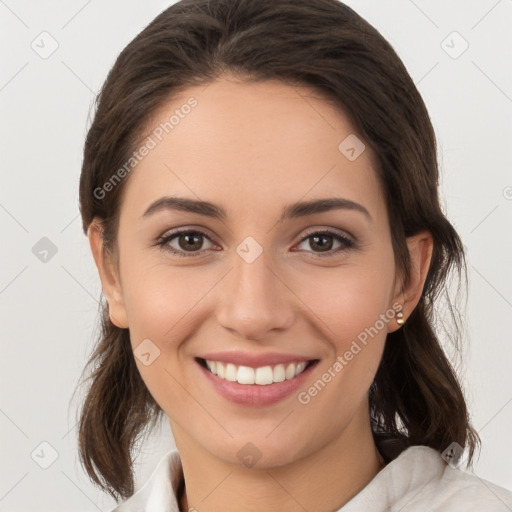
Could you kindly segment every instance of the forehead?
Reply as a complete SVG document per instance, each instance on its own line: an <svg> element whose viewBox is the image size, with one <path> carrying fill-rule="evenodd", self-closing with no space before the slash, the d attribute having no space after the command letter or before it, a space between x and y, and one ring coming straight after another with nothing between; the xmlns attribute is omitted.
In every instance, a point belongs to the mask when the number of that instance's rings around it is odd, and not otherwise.
<svg viewBox="0 0 512 512"><path fill-rule="evenodd" d="M129 203L139 205L140 214L150 201L167 194L199 198L225 205L227 209L259 205L266 209L299 200L338 195L360 202L375 212L383 207L382 195L374 171L375 158L369 147L356 132L344 112L314 89L287 85L279 81L245 82L223 78L207 85L191 87L166 103L152 116L141 142L151 147L135 166L124 194Z"/></svg>

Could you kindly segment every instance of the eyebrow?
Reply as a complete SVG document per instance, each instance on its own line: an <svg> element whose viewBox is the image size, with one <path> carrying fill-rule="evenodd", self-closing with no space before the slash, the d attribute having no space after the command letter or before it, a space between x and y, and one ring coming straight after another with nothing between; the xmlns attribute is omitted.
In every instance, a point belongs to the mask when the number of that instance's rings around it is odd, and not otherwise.
<svg viewBox="0 0 512 512"><path fill-rule="evenodd" d="M344 198L334 197L293 203L284 207L279 221L306 216L329 211L335 209L342 209L356 211L364 214L370 222L374 222L369 212L365 207L358 203ZM226 219L227 215L226 211L221 207L210 202L181 197L169 196L165 196L152 202L142 216L142 218L146 218L162 210L174 210L194 213L221 220Z"/></svg>

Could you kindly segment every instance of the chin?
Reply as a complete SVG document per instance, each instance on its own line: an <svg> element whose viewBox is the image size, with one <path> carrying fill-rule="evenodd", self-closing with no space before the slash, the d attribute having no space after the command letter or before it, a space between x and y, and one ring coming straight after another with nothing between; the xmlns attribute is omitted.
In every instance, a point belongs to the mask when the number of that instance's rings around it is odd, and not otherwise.
<svg viewBox="0 0 512 512"><path fill-rule="evenodd" d="M226 439L221 443L216 439L202 445L211 455L228 463L249 468L260 469L268 469L283 466L297 461L305 457L319 448L312 440L300 441L286 432L274 437L261 430L252 435L247 432L242 436Z"/></svg>

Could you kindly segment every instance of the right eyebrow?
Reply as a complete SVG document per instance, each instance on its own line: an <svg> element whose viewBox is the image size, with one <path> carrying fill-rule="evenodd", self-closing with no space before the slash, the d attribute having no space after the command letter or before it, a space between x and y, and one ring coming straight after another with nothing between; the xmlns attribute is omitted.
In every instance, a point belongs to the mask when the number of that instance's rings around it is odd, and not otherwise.
<svg viewBox="0 0 512 512"><path fill-rule="evenodd" d="M196 213L221 220L225 219L227 216L226 211L221 207L209 202L186 198L167 196L165 196L153 202L144 213L142 217L147 217L161 210L176 210L194 213Z"/></svg>

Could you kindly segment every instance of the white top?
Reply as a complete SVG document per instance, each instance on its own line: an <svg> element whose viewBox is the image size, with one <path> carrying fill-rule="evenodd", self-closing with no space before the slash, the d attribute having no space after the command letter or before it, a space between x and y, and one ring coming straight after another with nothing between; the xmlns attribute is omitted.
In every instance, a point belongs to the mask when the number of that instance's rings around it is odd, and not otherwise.
<svg viewBox="0 0 512 512"><path fill-rule="evenodd" d="M406 449L396 458L387 464L360 492L341 508L337 512L467 512L512 512L512 492L484 480L475 475L453 467L447 464L436 450L425 446L414 446ZM176 492L183 478L181 461L177 450L171 450L160 461L146 483L126 501L114 508L109 512L180 512L176 496Z"/></svg>

